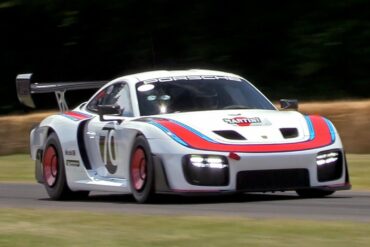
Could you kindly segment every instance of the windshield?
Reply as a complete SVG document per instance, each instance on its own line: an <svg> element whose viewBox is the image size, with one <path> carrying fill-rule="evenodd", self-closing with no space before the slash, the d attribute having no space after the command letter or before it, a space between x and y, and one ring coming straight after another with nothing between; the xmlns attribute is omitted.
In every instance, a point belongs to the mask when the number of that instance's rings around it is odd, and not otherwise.
<svg viewBox="0 0 370 247"><path fill-rule="evenodd" d="M136 85L136 89L141 116L179 112L200 111L209 110L232 109L264 109L275 110L274 106L260 93L252 86L247 82L239 78L227 77L222 78L207 76L207 80L202 77L198 76L198 79L191 79L183 76L179 78L170 77L155 79L146 82L140 82Z"/></svg>

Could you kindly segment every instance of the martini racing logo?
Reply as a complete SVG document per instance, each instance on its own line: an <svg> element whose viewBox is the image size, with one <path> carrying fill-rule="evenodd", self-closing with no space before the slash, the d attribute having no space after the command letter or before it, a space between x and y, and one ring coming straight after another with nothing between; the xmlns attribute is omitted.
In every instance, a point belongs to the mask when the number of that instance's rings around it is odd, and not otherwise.
<svg viewBox="0 0 370 247"><path fill-rule="evenodd" d="M241 117L225 118L222 120L227 123L232 125L243 126L248 126L261 125L262 123L261 119L258 117L246 118L248 117L243 117L239 116Z"/></svg>

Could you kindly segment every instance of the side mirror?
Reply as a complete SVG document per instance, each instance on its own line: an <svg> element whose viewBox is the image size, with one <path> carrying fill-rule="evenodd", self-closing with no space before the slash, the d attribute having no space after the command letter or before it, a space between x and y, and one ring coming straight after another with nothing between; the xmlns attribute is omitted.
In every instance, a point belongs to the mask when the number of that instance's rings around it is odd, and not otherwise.
<svg viewBox="0 0 370 247"><path fill-rule="evenodd" d="M123 111L123 109L121 109L119 105L98 105L98 112L100 119L100 121L112 121L110 120L106 120L104 119L104 115L112 115L121 116Z"/></svg>
<svg viewBox="0 0 370 247"><path fill-rule="evenodd" d="M298 110L298 100L296 99L280 99L280 108L284 110L288 109L297 110Z"/></svg>

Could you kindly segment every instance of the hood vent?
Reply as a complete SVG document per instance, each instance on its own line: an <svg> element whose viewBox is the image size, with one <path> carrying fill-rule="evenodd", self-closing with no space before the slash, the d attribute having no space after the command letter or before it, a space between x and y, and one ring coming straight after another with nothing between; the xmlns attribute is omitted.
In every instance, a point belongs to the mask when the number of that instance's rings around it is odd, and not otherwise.
<svg viewBox="0 0 370 247"><path fill-rule="evenodd" d="M298 137L298 132L297 128L280 128L280 131L284 138L287 139Z"/></svg>
<svg viewBox="0 0 370 247"><path fill-rule="evenodd" d="M217 131L213 131L213 132L222 137L226 139L235 140L246 140L246 138L241 135L237 132L232 130L219 130Z"/></svg>

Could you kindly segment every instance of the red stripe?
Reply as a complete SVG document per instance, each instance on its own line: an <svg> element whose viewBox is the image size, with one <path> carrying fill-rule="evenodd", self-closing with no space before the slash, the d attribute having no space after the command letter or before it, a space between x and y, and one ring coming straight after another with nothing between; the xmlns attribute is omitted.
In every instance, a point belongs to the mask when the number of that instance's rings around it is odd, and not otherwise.
<svg viewBox="0 0 370 247"><path fill-rule="evenodd" d="M79 120L83 120L88 118L87 116L76 112L71 111L69 112L65 112L64 114L75 118Z"/></svg>
<svg viewBox="0 0 370 247"><path fill-rule="evenodd" d="M216 151L229 152L254 152L258 153L267 152L277 152L298 151L312 149L326 146L331 144L332 142L329 128L323 118L319 116L310 116L313 126L315 132L315 136L313 140L303 142L283 144L247 144L241 145L229 144L213 143L206 140L197 135L185 128L173 122L166 120L155 120L175 134L184 141L191 147L196 149Z"/></svg>

